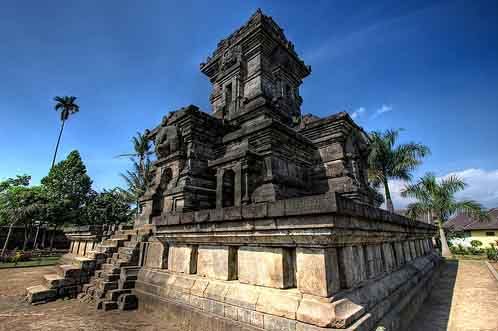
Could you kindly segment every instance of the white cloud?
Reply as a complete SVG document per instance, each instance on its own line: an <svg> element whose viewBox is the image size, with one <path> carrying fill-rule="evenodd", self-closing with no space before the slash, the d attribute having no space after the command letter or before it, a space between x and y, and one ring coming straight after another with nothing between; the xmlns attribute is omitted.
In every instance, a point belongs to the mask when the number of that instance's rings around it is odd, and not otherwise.
<svg viewBox="0 0 498 331"><path fill-rule="evenodd" d="M383 104L382 106L375 111L374 116L375 117L379 116L385 113L393 111L393 107L390 105Z"/></svg>
<svg viewBox="0 0 498 331"><path fill-rule="evenodd" d="M498 207L498 169L488 171L481 169L472 168L449 173L443 176L438 177L439 180L454 175L462 179L466 182L467 186L464 190L456 194L456 199L472 199L484 205L484 207L489 208ZM396 180L392 180L388 182L395 209L402 209L415 200L401 197L401 192L406 184L404 181Z"/></svg>
<svg viewBox="0 0 498 331"><path fill-rule="evenodd" d="M366 109L363 107L361 107L357 109L351 113L351 118L354 119L358 118L359 117L364 113Z"/></svg>

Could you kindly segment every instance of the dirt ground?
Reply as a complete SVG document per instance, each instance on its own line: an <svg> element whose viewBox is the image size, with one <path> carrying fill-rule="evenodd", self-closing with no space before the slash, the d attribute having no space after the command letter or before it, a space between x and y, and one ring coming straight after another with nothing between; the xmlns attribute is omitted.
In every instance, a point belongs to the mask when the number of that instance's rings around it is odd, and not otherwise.
<svg viewBox="0 0 498 331"><path fill-rule="evenodd" d="M33 306L23 302L24 291L27 286L42 284L42 275L49 273L54 273L55 267L46 267L4 269L0 270L0 331L26 331L30 330L43 331L73 331L77 330L92 331L130 331L134 330L147 331L180 331L175 325L165 325L164 321L160 323L156 322L148 316L132 311L123 312L118 310L107 312L97 311L94 306L77 300L59 300L45 304Z"/></svg>

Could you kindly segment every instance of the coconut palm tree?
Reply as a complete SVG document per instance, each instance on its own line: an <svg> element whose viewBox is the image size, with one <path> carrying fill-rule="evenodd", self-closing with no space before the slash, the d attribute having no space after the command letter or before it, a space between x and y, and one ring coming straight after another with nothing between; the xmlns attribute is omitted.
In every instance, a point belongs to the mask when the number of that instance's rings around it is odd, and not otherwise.
<svg viewBox="0 0 498 331"><path fill-rule="evenodd" d="M134 152L122 154L118 155L118 157L125 157L138 158L139 162L139 166L143 174L148 160L148 156L152 154L150 141L145 133L144 134L137 132L136 136L132 137L132 141L133 147Z"/></svg>
<svg viewBox="0 0 498 331"><path fill-rule="evenodd" d="M139 214L139 199L145 192L152 179L151 166L149 155L154 154L151 150L151 144L146 133L137 132L136 136L132 137L133 151L132 153L118 155L118 157L130 157L133 166L131 170L127 170L124 174L122 172L121 176L127 184L127 193L126 195L130 201L136 204L136 213Z"/></svg>
<svg viewBox="0 0 498 331"><path fill-rule="evenodd" d="M56 103L54 107L56 111L60 111L61 126L57 141L52 163L51 168L53 167L55 163L59 145L65 122L69 117L71 115L79 111L79 106L75 102L78 97L72 96L65 96L63 97L57 96L53 99Z"/></svg>
<svg viewBox="0 0 498 331"><path fill-rule="evenodd" d="M466 187L466 183L460 178L456 176L451 176L438 181L433 173L426 173L416 184L407 185L401 193L402 197L408 197L415 198L417 201L408 205L407 214L410 217L415 218L420 215L425 215L429 214L432 220L436 220L439 230L440 238L442 246L442 255L446 257L452 256L448 246L443 226L446 221L455 213L463 213L480 220L486 220L488 217L480 204L472 200L466 200L456 201L455 194Z"/></svg>
<svg viewBox="0 0 498 331"><path fill-rule="evenodd" d="M397 130L388 130L384 132L373 132L369 135L371 139L370 152L368 159L369 167L368 175L370 183L376 188L383 186L384 190L387 209L391 212L395 212L388 183L389 179L399 179L409 181L412 177L411 172L422 162L422 158L430 154L429 148L424 145L412 142L395 146L401 129Z"/></svg>

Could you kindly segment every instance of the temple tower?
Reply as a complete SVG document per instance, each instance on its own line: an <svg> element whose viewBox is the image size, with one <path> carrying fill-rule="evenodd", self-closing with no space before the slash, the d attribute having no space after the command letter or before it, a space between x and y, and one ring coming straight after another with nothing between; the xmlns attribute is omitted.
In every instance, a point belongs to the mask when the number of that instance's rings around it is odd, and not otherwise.
<svg viewBox="0 0 498 331"><path fill-rule="evenodd" d="M258 9L252 16L247 23L225 39L221 40L211 57L207 58L206 62L200 65L201 70L210 80L212 84L212 91L210 99L214 116L232 123L243 123L256 117L269 117L274 118L285 124L292 126L296 125L300 120L302 99L299 93L299 88L304 78L310 74L311 68L302 61L294 50L294 46L285 36L282 29L275 23L271 17L265 15Z"/></svg>

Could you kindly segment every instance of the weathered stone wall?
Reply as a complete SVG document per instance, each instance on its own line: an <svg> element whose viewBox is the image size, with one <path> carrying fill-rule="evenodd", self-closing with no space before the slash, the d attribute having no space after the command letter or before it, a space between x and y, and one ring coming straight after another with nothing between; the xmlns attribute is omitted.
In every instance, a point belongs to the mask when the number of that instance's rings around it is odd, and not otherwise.
<svg viewBox="0 0 498 331"><path fill-rule="evenodd" d="M418 222L334 195L324 195L283 200L277 202L167 215L155 224L154 234L167 248L167 268L152 268L145 265L138 274L136 293L144 303L144 309L151 309L150 303L157 301L222 317L237 324L268 330L307 330L333 329L370 330L377 323L388 322L393 325L402 325L389 313L394 309L401 310L400 301L408 303L427 292L412 291L419 287L428 289L438 262L431 239L436 229L432 226Z"/></svg>

